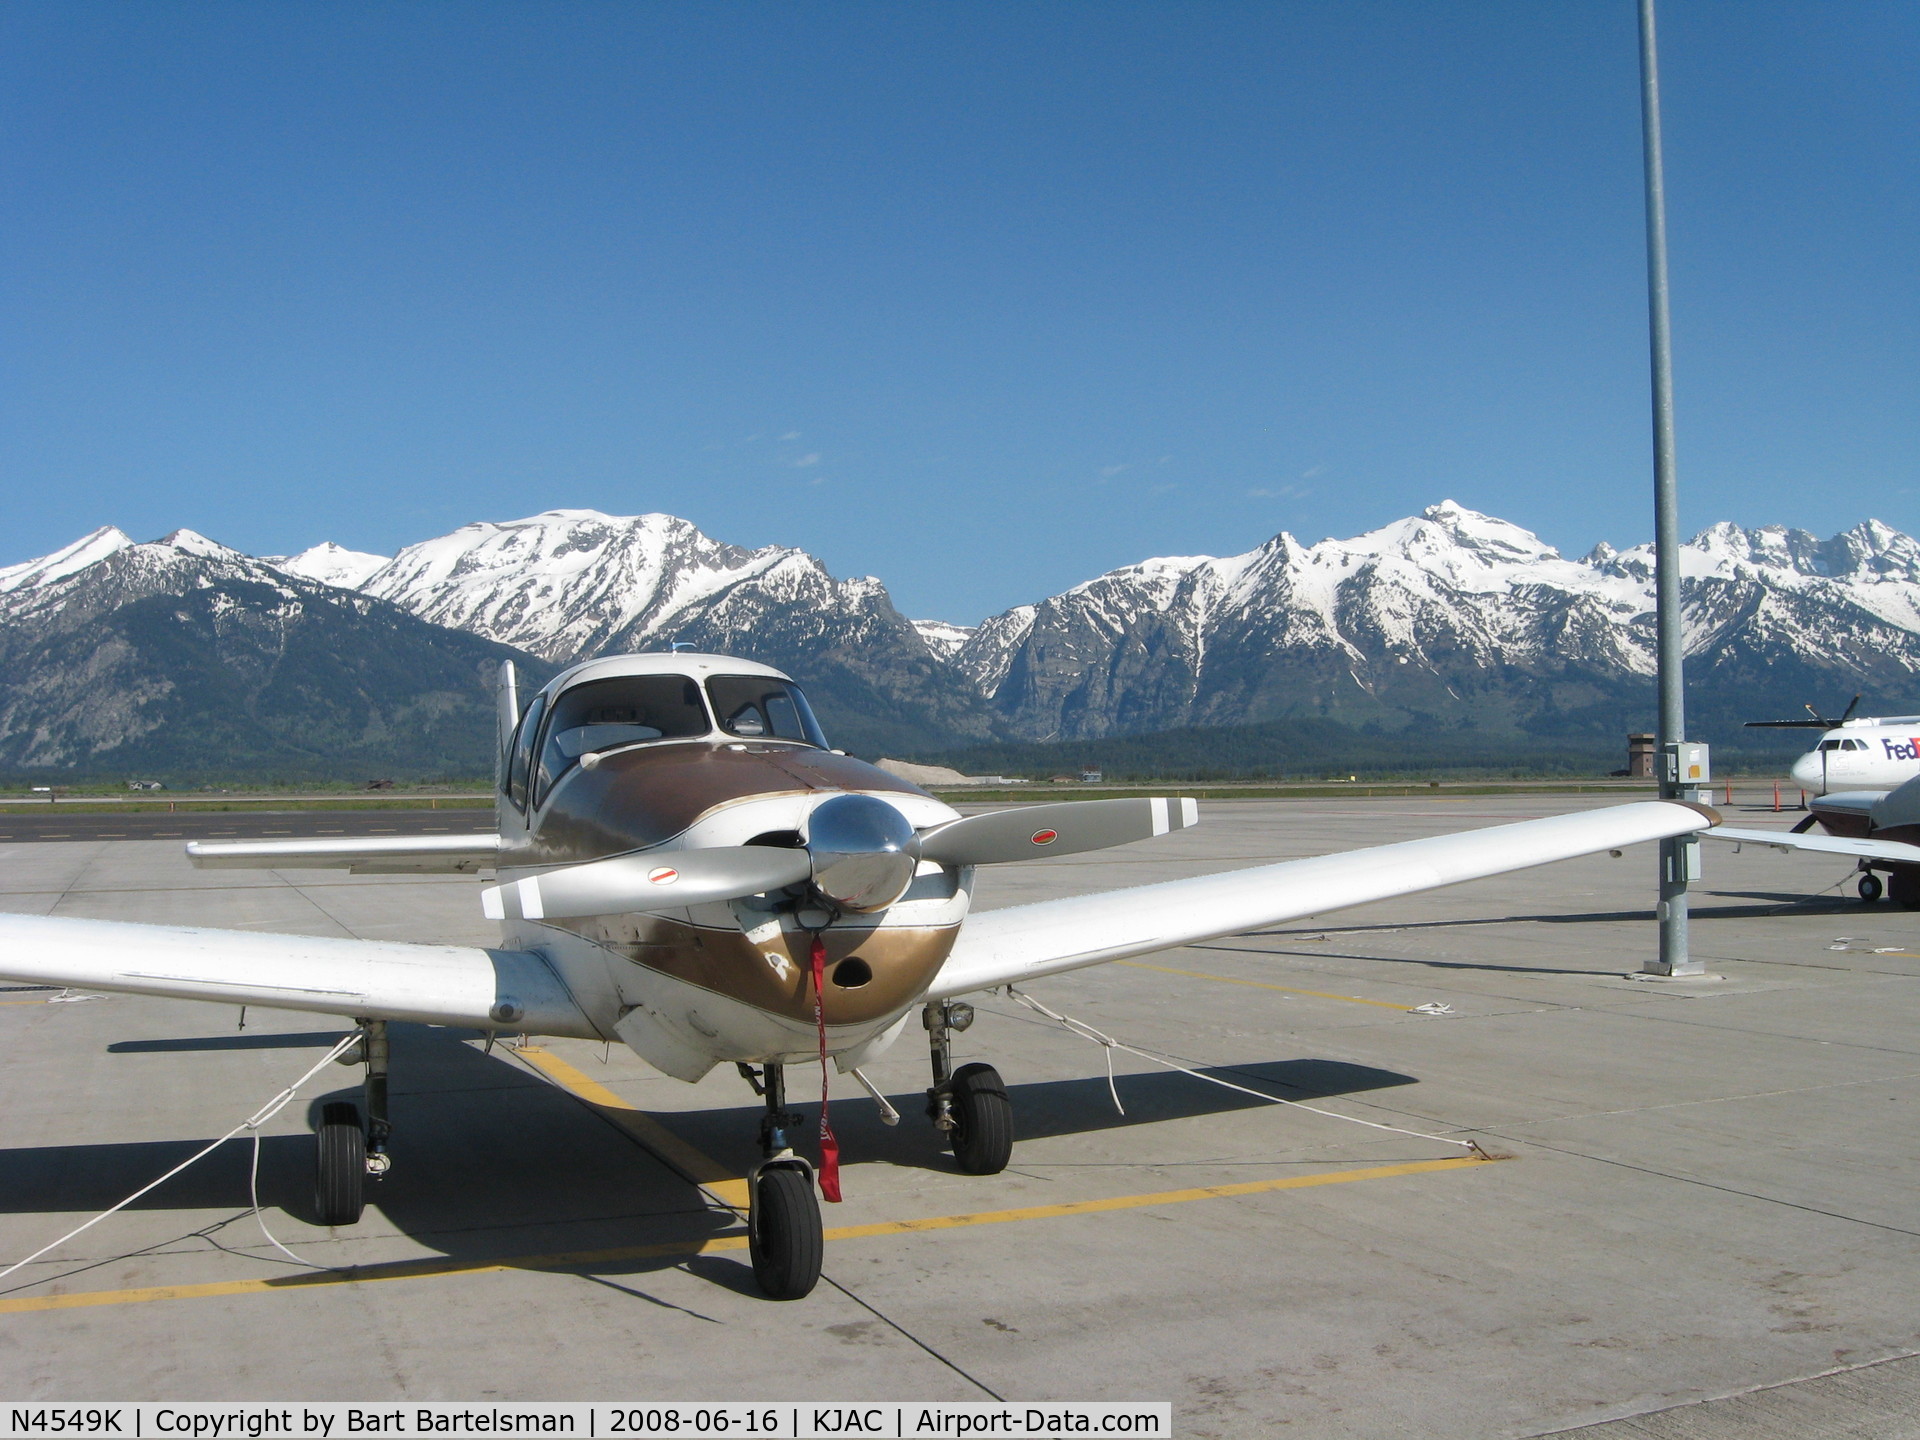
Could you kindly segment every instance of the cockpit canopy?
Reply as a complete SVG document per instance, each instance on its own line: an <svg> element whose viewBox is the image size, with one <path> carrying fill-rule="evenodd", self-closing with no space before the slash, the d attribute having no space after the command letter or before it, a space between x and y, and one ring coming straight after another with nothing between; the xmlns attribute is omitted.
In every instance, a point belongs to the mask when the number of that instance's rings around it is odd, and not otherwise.
<svg viewBox="0 0 1920 1440"><path fill-rule="evenodd" d="M517 808L542 802L555 783L585 756L634 745L728 737L744 740L783 741L825 749L828 745L800 689L775 673L711 673L699 680L686 673L651 671L590 677L537 695L518 722L504 776L504 791Z"/></svg>

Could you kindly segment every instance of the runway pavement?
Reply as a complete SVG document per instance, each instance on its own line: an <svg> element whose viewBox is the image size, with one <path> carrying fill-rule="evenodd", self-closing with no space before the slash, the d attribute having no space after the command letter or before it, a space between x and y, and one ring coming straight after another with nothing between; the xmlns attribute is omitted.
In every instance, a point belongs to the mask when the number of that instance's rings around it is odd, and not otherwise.
<svg viewBox="0 0 1920 1440"><path fill-rule="evenodd" d="M330 1233L309 1223L310 1117L355 1077L335 1068L269 1125L260 1150L263 1220L303 1264L270 1247L247 1206L247 1149L231 1146L0 1286L0 1399L1170 1399L1180 1436L1507 1437L1591 1427L1591 1436L1913 1436L1920 1407L1920 1202L1920 915L1839 895L1845 864L1715 845L1695 899L1694 949L1724 981L1659 984L1626 979L1655 948L1649 846L1042 981L1035 996L1122 1041L1312 1111L1217 1087L1124 1052L1114 1054L1116 1111L1102 1048L1000 997L983 997L957 1059L990 1059L1010 1082L1019 1139L1006 1175L959 1174L921 1117L926 1062L917 1027L871 1070L906 1118L890 1130L849 1081L835 1081L846 1203L828 1209L827 1281L803 1303L758 1298L731 1202L752 1155L757 1103L731 1072L686 1087L621 1051L561 1040L514 1052L460 1031L395 1026L395 1165L359 1226ZM342 1029L327 1018L209 1005L0 992L0 1265L11 1263L164 1171L313 1064ZM421 940L490 941L472 879L191 870L169 838L0 844L0 907L25 912ZM1002 905L1462 829L1609 801L1546 797L1213 802L1198 828L1126 849L985 872L979 902ZM1735 808L1738 824L1791 822Z"/></svg>

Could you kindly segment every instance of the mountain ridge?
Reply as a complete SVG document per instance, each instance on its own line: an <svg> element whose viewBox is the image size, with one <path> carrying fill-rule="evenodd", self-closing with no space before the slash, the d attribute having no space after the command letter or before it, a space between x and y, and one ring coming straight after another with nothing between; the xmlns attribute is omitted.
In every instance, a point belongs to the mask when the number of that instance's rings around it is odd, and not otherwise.
<svg viewBox="0 0 1920 1440"><path fill-rule="evenodd" d="M1653 671L1652 548L1599 545L1571 560L1522 527L1447 501L1358 536L1306 544L1284 531L1242 555L1150 557L969 627L905 618L876 577L836 578L797 547L727 545L676 516L559 509L513 521L474 523L383 557L324 542L292 556L252 558L187 529L143 545L108 525L44 557L0 568L0 656L28 654L27 631L64 629L69 645L39 662L98 677L114 667L76 649L75 616L223 588L224 622L201 599L177 612L207 666L221 629L285 632L289 607L321 606L339 634L369 623L388 646L424 645L445 660L448 635L501 647L544 669L603 652L687 645L771 662L807 684L836 742L864 752L925 753L929 747L1067 740L1314 720L1372 733L1466 733L1599 747L1651 720ZM1738 721L1865 689L1909 710L1920 664L1920 543L1875 519L1825 539L1781 526L1710 525L1681 548L1693 728L1740 736ZM0 713L0 763L28 752L53 765L87 749L77 741L27 745L10 709ZM72 716L45 719L48 736L85 731ZM164 650L165 637L148 622L143 644ZM397 614L425 628L400 637Z"/></svg>

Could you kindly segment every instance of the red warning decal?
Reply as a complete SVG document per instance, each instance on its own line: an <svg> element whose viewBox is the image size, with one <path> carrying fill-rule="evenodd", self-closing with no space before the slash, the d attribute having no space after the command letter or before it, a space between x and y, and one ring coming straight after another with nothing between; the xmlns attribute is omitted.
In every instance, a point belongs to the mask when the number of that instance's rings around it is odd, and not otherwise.
<svg viewBox="0 0 1920 1440"><path fill-rule="evenodd" d="M1048 845L1058 838L1057 831L1050 829L1044 829L1035 833L1030 840L1036 845Z"/></svg>
<svg viewBox="0 0 1920 1440"><path fill-rule="evenodd" d="M668 867L661 867L650 871L647 878L652 883L658 885L666 885L674 883L679 877L679 873L676 869Z"/></svg>

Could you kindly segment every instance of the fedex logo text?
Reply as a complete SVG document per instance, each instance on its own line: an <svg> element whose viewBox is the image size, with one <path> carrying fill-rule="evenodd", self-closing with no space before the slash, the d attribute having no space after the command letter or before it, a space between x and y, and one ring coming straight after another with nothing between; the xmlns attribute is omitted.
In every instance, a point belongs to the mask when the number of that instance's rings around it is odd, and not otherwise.
<svg viewBox="0 0 1920 1440"><path fill-rule="evenodd" d="M1885 748L1888 759L1910 761L1920 757L1920 737L1911 737L1905 742L1882 738L1882 743Z"/></svg>

